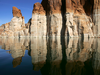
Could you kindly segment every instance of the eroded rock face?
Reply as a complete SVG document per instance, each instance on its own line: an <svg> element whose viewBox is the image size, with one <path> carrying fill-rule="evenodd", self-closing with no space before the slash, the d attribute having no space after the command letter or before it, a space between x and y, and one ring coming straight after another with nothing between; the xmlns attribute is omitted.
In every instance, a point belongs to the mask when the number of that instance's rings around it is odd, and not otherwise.
<svg viewBox="0 0 100 75"><path fill-rule="evenodd" d="M13 16L14 17L22 17L22 15L21 10L16 7L11 8L14 10L12 10Z"/></svg>
<svg viewBox="0 0 100 75"><path fill-rule="evenodd" d="M95 4L100 2L98 0L97 2L93 0L89 1L91 0L83 0L85 1L81 0L42 0L41 4L38 3L34 4L33 14L34 13L38 13L43 14L39 12L42 10L44 10L41 12L46 12L46 14L47 18L46 16L47 22L46 20L47 28L47 36L54 36L52 37L59 36L64 36L77 37L81 36L82 38L82 36L87 37L93 37L100 32L99 31L98 29L98 31L95 29L100 25L95 26L93 20L95 16L93 16L94 7L98 6L100 4ZM31 22L35 25L33 26L37 28L39 27L37 24L37 19L40 19L41 17L40 18L35 15L32 15L33 20ZM34 30L31 26L32 34L35 33L37 35L39 35L39 33L35 32L36 30L34 27ZM42 7L40 11L40 8L42 6L44 7ZM99 32L97 33L95 32Z"/></svg>
<svg viewBox="0 0 100 75"><path fill-rule="evenodd" d="M99 23L100 16L99 11L100 13L100 1L98 0L94 0L94 5L93 10L94 8L93 13L93 19L94 25L93 30L95 38L96 37L100 37L100 28L99 30L100 26L100 21Z"/></svg>
<svg viewBox="0 0 100 75"><path fill-rule="evenodd" d="M34 4L34 8L32 13L37 13L45 15L45 12L43 6L39 3L38 2Z"/></svg>
<svg viewBox="0 0 100 75"><path fill-rule="evenodd" d="M7 23L4 25L4 29L2 33L1 32L1 37L22 37L29 36L29 28L26 28L24 18L21 13L20 9L16 8L18 7L13 7L13 17L11 21L12 22Z"/></svg>
<svg viewBox="0 0 100 75"><path fill-rule="evenodd" d="M46 25L46 17L45 12L42 5L40 3L36 3L35 2L34 7L32 15L31 26L31 37L45 37L46 35L47 30Z"/></svg>
<svg viewBox="0 0 100 75"><path fill-rule="evenodd" d="M15 32L18 37L18 35L25 36L23 35L27 36L36 37L45 37L47 36L52 37L61 36L78 37L100 37L100 33L99 16L100 18L99 11L100 1L98 0L42 0L41 4L39 3L35 3L33 9L32 14L32 18L30 23L27 23L25 26L24 18L21 13L21 10L15 7L13 7L13 18L10 23L9 29L12 31L18 31L16 32ZM4 35L8 34L10 32L6 31L9 32ZM25 31L22 31L23 30ZM26 33L23 33L24 32Z"/></svg>
<svg viewBox="0 0 100 75"><path fill-rule="evenodd" d="M62 13L62 1L60 0L46 0L48 1L44 0L43 0L41 4L42 4L46 12L47 16L47 35L52 37L53 35L53 37L58 36L62 35L61 34L61 31L63 22L62 18L63 20Z"/></svg>
<svg viewBox="0 0 100 75"><path fill-rule="evenodd" d="M22 18L20 17L21 18L13 17L10 23L10 30L15 31L17 31L21 29L22 22Z"/></svg>
<svg viewBox="0 0 100 75"><path fill-rule="evenodd" d="M0 27L0 38L2 33L4 30L5 24L2 24Z"/></svg>
<svg viewBox="0 0 100 75"><path fill-rule="evenodd" d="M89 0L84 1L80 0L76 1L77 0L66 0L66 15L65 13L66 19L66 26L70 37L74 37L75 36L76 37L84 35L82 36L86 37L90 36L88 37L94 37L93 34L93 29L92 28L94 24L93 25L91 13L93 13L90 11L93 11L92 8L93 5L91 1L91 5L89 2ZM86 5L87 7L87 3L88 4L91 6L88 6L89 7L87 11Z"/></svg>

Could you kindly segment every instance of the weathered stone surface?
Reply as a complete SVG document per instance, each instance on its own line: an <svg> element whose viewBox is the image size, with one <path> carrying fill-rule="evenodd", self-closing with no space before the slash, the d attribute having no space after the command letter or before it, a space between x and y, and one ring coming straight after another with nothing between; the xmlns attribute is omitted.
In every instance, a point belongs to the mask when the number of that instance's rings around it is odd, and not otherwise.
<svg viewBox="0 0 100 75"><path fill-rule="evenodd" d="M93 33L93 29L94 25L92 20L93 20L92 16L93 10L93 8L92 8L94 4L93 0L91 0L91 2L88 1L90 0L81 1L83 0L77 0L79 1L73 0L63 0L65 1L59 0L42 0L42 3L41 3L44 8L45 12L46 10L47 18L47 32L48 36L62 36L63 33L65 36L76 37L83 35L85 37L94 37ZM88 5L88 9L87 7ZM59 13L59 17L58 15Z"/></svg>
<svg viewBox="0 0 100 75"><path fill-rule="evenodd" d="M57 13L61 13L62 1L60 0L42 0L42 2L41 3L46 12L46 13L51 14Z"/></svg>
<svg viewBox="0 0 100 75"><path fill-rule="evenodd" d="M14 16L11 21L11 22L4 24L3 28L4 27L2 34L1 32L1 37L22 37L29 36L29 28L26 27L25 24L24 16L22 16L21 11L15 7L13 7L13 16Z"/></svg>
<svg viewBox="0 0 100 75"><path fill-rule="evenodd" d="M3 23L0 27L0 38L1 36L1 35L4 30L5 23L4 25Z"/></svg>
<svg viewBox="0 0 100 75"><path fill-rule="evenodd" d="M14 32L16 36L20 37L21 36L41 37L47 37L45 36L52 37L61 36L78 37L100 37L100 29L99 20L100 16L99 13L100 5L100 1L98 0L42 0L41 4L37 2L38 3L35 3L33 8L32 15L32 19L30 19L30 22L29 22L25 25L24 17L22 16L21 11L21 10L15 7L13 7L13 19L11 21L9 26L6 25L5 28L6 33L3 32L2 34L6 36L7 34L8 36L9 30L10 30Z"/></svg>
<svg viewBox="0 0 100 75"><path fill-rule="evenodd" d="M62 20L62 16L61 13L55 13L57 14L53 14L46 16L48 17L47 22L48 22L47 25L48 30L47 28L48 31L47 34L49 34L47 35L51 37L54 36L52 37L61 36L62 22L63 24Z"/></svg>
<svg viewBox="0 0 100 75"><path fill-rule="evenodd" d="M61 31L63 22L62 18L63 20L62 13L62 1L60 0L46 0L48 1L44 0L43 0L41 4L42 4L46 12L47 16L47 36L53 37L51 36L55 37L58 36L61 36Z"/></svg>
<svg viewBox="0 0 100 75"><path fill-rule="evenodd" d="M21 10L16 7L12 7L13 18L14 17L22 17L22 15Z"/></svg>
<svg viewBox="0 0 100 75"><path fill-rule="evenodd" d="M93 32L93 28L92 30L93 25L94 25L92 21L92 17L89 16L91 16L90 12L91 13L90 11L92 10L92 8L88 8L89 10L89 12L86 7L88 3L89 5L90 3L87 1L89 0L85 1L83 1L79 0L81 1L77 0L79 1L74 0L70 1L72 0L66 0L66 15L65 13L66 21L66 26L70 37L75 37L73 36L77 37L83 35L83 37L89 37L87 36L92 37L94 37ZM92 7L93 4L91 4L91 7Z"/></svg>
<svg viewBox="0 0 100 75"><path fill-rule="evenodd" d="M29 31L29 29L24 29L23 32L24 32L24 36L30 36Z"/></svg>
<svg viewBox="0 0 100 75"><path fill-rule="evenodd" d="M41 4L40 3L36 3L35 5L34 3L34 7L32 15L31 26L31 37L46 37L47 28L46 27L46 17L45 12Z"/></svg>
<svg viewBox="0 0 100 75"><path fill-rule="evenodd" d="M21 28L22 22L22 18L20 17L21 18L15 17L13 17L10 23L10 28L9 26L10 30L15 31L19 31Z"/></svg>
<svg viewBox="0 0 100 75"><path fill-rule="evenodd" d="M100 11L100 1L98 0L94 0L93 15L93 19L94 25L93 30L95 38L96 37L100 37L100 28L99 30L100 26L100 22L99 20L100 18L100 13L99 15Z"/></svg>
<svg viewBox="0 0 100 75"><path fill-rule="evenodd" d="M43 6L39 3L38 2L34 4L34 8L32 13L36 13L40 14L45 15L45 11L43 7Z"/></svg>
<svg viewBox="0 0 100 75"><path fill-rule="evenodd" d="M24 15L22 18L22 23L21 27L24 28L25 28L25 24Z"/></svg>

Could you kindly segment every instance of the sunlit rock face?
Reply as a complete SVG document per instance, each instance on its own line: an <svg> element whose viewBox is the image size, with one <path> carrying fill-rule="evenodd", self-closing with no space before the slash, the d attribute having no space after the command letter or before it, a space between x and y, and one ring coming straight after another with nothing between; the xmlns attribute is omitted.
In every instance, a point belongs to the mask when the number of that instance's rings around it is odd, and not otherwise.
<svg viewBox="0 0 100 75"><path fill-rule="evenodd" d="M46 27L46 14L43 7L40 3L36 3L35 2L34 7L32 14L31 27L31 37L46 37L47 28Z"/></svg>
<svg viewBox="0 0 100 75"><path fill-rule="evenodd" d="M22 17L22 15L21 10L14 6L12 11L13 15L13 17Z"/></svg>
<svg viewBox="0 0 100 75"><path fill-rule="evenodd" d="M8 31L8 25L10 23L5 23L7 24L2 24L0 27L0 38L2 33L3 33L4 29L6 29L6 27Z"/></svg>
<svg viewBox="0 0 100 75"><path fill-rule="evenodd" d="M80 37L100 37L100 32L99 27L100 29L99 20L99 11L100 1L98 0L42 0L42 2L40 3L35 3L33 9L32 13L32 17L26 25L25 24L24 17L22 15L21 10L15 7L13 7L13 17L10 23L9 24L8 28L9 30L4 29L6 30L0 35L7 37L22 37L26 36L37 37L54 37L59 36Z"/></svg>
<svg viewBox="0 0 100 75"><path fill-rule="evenodd" d="M42 4L46 12L47 20L47 35L49 36L53 36L53 37L57 36L61 36L61 32L63 20L61 19L63 19L62 14L61 7L62 9L62 4L61 0L46 0L48 1L44 0L43 0L41 4ZM46 7L47 7L47 8L46 9Z"/></svg>
<svg viewBox="0 0 100 75"><path fill-rule="evenodd" d="M75 36L76 37L84 35L82 36L86 37L90 36L88 37L93 37L93 32L92 28L94 24L93 23L91 14L93 14L93 10L92 9L93 5L92 4L90 5L89 1L88 3L89 0L81 1L83 0L76 0L78 1L74 0L66 0L66 15L65 13L66 19L66 26L70 37L74 37ZM87 3L88 4L91 6L88 6L88 10L86 7Z"/></svg>
<svg viewBox="0 0 100 75"><path fill-rule="evenodd" d="M100 21L99 23L100 15L100 1L98 0L94 0L94 5L93 10L94 8L93 12L93 16L94 28L93 26L94 30L93 28L94 34L95 37L100 37L100 28L99 30L100 26Z"/></svg>
<svg viewBox="0 0 100 75"><path fill-rule="evenodd" d="M30 29L26 28L24 18L21 13L21 10L16 7L13 7L13 11L12 9L13 13L13 17L11 21L11 22L5 24L4 29L4 30L1 35L2 37L6 36L4 37L22 37L29 36L29 30Z"/></svg>
<svg viewBox="0 0 100 75"><path fill-rule="evenodd" d="M46 17L47 21L46 19L47 32L47 36L53 36L51 37L60 36L79 37L99 37L99 24L98 20L99 18L98 14L100 13L98 13L99 7L98 9L99 5L99 1L97 0L83 0L85 1L81 0L76 0L78 1L74 0L42 0L41 4L43 7L46 13ZM31 22L38 27L37 22L36 20L38 19L35 15L31 16L34 17L34 21ZM34 10L37 8L32 9L35 11L36 11L38 10ZM32 29L36 31L35 29L31 28ZM36 34L37 36L37 33Z"/></svg>

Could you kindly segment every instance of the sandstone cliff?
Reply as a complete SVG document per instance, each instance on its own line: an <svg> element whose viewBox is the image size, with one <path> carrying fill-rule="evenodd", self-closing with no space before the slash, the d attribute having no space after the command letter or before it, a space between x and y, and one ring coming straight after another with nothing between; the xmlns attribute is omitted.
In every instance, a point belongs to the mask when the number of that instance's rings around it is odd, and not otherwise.
<svg viewBox="0 0 100 75"><path fill-rule="evenodd" d="M4 30L5 24L2 24L0 27L0 38L2 33Z"/></svg>
<svg viewBox="0 0 100 75"><path fill-rule="evenodd" d="M16 7L13 7L13 11L12 9L13 13L13 17L11 21L11 22L5 24L4 27L2 34L1 32L1 37L20 37L29 36L29 30L30 29L26 28L24 18L22 15L21 10Z"/></svg>
<svg viewBox="0 0 100 75"><path fill-rule="evenodd" d="M44 36L39 33L41 33L41 29L45 32L47 32L43 35L55 37L56 36L61 36L78 37L78 36L85 37L99 37L99 29L95 29L98 28L99 28L99 24L95 18L99 18L97 16L93 15L95 12L96 7L100 6L99 5L99 1L93 0L89 1L91 0L83 0L85 1L81 0L42 0L41 4L37 3L34 4L33 14L32 15L32 19L31 23L32 23L31 31L31 35L32 37L36 36L40 37L38 36ZM43 15L44 12L44 17L46 16L46 19L42 18L43 19L45 20L42 22L40 22L41 16L40 18L39 15L42 15ZM43 25L43 27L47 30L43 30L42 28L42 25ZM96 21L97 25L95 27L95 23ZM42 24L43 22L46 24ZM38 15L36 15L37 13ZM46 25L46 29L45 27ZM98 8L97 9L98 11ZM40 26L39 24L40 23Z"/></svg>
<svg viewBox="0 0 100 75"><path fill-rule="evenodd" d="M22 15L21 10L15 7L13 7L13 17L8 27L9 30L5 30L2 34L2 36L11 37L11 36L18 37L28 36L35 37L48 37L46 36L53 37L59 36L80 37L100 37L100 33L99 16L100 18L99 14L100 2L99 0L42 0L41 4L37 2L37 3L34 4L32 14L32 18L29 23L28 22L25 26L24 17Z"/></svg>
<svg viewBox="0 0 100 75"><path fill-rule="evenodd" d="M40 3L36 3L35 2L34 7L32 14L31 27L31 36L36 37L40 36L45 37L46 35L46 15L44 14L46 14L44 9L42 5Z"/></svg>

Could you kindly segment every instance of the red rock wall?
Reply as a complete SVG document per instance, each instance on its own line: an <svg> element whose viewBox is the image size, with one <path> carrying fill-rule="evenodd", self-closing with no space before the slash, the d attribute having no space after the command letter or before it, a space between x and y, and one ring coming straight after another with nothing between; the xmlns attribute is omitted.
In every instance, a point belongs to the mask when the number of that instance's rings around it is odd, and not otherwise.
<svg viewBox="0 0 100 75"><path fill-rule="evenodd" d="M51 14L56 13L60 13L63 11L61 10L63 5L63 9L64 7L67 8L63 10L66 10L66 12L69 12L82 13L80 14L85 13L90 16L93 11L94 0L63 0L65 3L65 7L63 3L62 5L62 0L42 0L42 2L41 3L45 11L50 14L51 12Z"/></svg>
<svg viewBox="0 0 100 75"><path fill-rule="evenodd" d="M66 12L72 12L73 8L72 9L72 4L71 0L66 0Z"/></svg>
<svg viewBox="0 0 100 75"><path fill-rule="evenodd" d="M13 17L22 17L22 15L21 10L16 7L13 7L12 14L13 12Z"/></svg>
<svg viewBox="0 0 100 75"><path fill-rule="evenodd" d="M32 13L36 13L45 15L45 11L43 7L40 3L38 3L38 2L34 4L33 8L34 8Z"/></svg>
<svg viewBox="0 0 100 75"><path fill-rule="evenodd" d="M46 12L49 14L57 13L61 13L62 0L42 0L41 4L42 4Z"/></svg>

